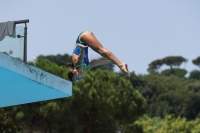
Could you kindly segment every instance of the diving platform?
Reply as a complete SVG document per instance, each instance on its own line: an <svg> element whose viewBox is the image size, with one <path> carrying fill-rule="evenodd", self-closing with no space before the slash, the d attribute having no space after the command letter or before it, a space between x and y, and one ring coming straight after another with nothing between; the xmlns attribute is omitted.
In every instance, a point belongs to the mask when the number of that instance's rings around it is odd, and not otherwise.
<svg viewBox="0 0 200 133"><path fill-rule="evenodd" d="M2 53L0 53L0 108L3 107L11 106L29 103L48 100L56 99L60 98L64 98L72 96L72 82L69 81L56 76L29 64L25 63L25 62L7 55Z"/></svg>

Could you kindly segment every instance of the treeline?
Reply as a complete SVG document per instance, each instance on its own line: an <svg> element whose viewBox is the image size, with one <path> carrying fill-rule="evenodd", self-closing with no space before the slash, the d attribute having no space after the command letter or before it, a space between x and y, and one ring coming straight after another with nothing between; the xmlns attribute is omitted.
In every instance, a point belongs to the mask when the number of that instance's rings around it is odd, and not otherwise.
<svg viewBox="0 0 200 133"><path fill-rule="evenodd" d="M185 69L182 69L180 68L181 64L186 63L187 63L188 60L185 58L181 56L169 56L162 59L159 59L155 60L150 63L148 68L147 71L151 73L151 72L155 72L159 73L159 72L160 68L164 65L168 66L170 68L165 70L161 72L160 73L161 74L167 76L171 75L175 75L181 77L185 77L185 75L189 72ZM200 79L200 75L198 70L192 70L194 71L190 72L189 78L196 79ZM192 60L192 63L200 68L200 56L198 57L197 58Z"/></svg>
<svg viewBox="0 0 200 133"><path fill-rule="evenodd" d="M153 61L149 64L148 68L149 74L143 75L137 75L133 72L131 72L131 77L127 77L122 73L113 72L114 68L114 65L109 65L97 67L90 71L86 71L85 78L73 84L73 96L67 98L40 102L10 107L2 108L0 110L0 132L10 133L8 132L16 133L18 132L43 133L114 133L117 131L124 133L173 133L177 132L188 133L200 133L200 105L200 71L197 70L190 72L189 77L185 77L186 70L179 68L179 66L188 60L180 56L170 56L165 58ZM29 63L58 76L67 79L67 73L70 68L63 68L64 62L67 62L71 60L70 55L67 54L63 55L40 56L33 62ZM200 66L200 57L193 60L194 65ZM167 65L170 68L159 72L159 68L163 65Z"/></svg>

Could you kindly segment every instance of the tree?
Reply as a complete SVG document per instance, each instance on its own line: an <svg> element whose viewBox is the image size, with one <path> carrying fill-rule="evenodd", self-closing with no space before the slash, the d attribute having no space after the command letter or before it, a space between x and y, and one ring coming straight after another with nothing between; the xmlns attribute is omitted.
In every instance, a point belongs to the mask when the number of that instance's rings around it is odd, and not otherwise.
<svg viewBox="0 0 200 133"><path fill-rule="evenodd" d="M141 92L144 97L146 98L148 106L147 107L147 114L152 117L154 116L158 116L163 117L168 114L175 114L175 116L186 116L188 112L189 111L193 112L193 109L187 110L189 106L187 102L191 100L193 94L195 93L189 89L188 86L191 81L190 81L185 78L180 78L174 75L166 76L158 74L151 74L149 75L145 75L141 77L142 82L143 80L144 85L136 88L137 89Z"/></svg>
<svg viewBox="0 0 200 133"><path fill-rule="evenodd" d="M158 71L160 67L164 64L163 60L159 59L154 61L153 61L149 64L149 68L147 69L149 72L154 71Z"/></svg>
<svg viewBox="0 0 200 133"><path fill-rule="evenodd" d="M167 76L174 75L179 77L184 78L187 73L187 70L178 68L174 68L172 72L171 69L167 69L162 71L161 74Z"/></svg>
<svg viewBox="0 0 200 133"><path fill-rule="evenodd" d="M126 76L128 75L122 72L119 72L119 75L128 80L129 80L133 87L136 88L144 85L144 84L140 77L143 75L141 75L137 76L134 71L132 72L130 72L130 77Z"/></svg>
<svg viewBox="0 0 200 133"><path fill-rule="evenodd" d="M0 109L0 132L3 133L17 133L23 131L23 126L19 124L17 125L16 125L11 117L10 117L8 112L6 112L2 109Z"/></svg>
<svg viewBox="0 0 200 133"><path fill-rule="evenodd" d="M76 84L78 86L74 86L74 91L78 91L82 95L80 96L73 95L77 98L73 100L77 100L78 106L84 105L83 112L88 112L87 117L90 121L87 121L92 124L90 126L93 130L90 132L111 132L113 131L108 129L112 129L116 130L116 122L120 125L124 125L132 122L138 118L138 117L144 113L146 106L145 101L142 97L139 92L134 89L129 82L119 75L109 71L97 69L95 72L90 71L86 72L88 73L84 79ZM96 117L93 117L95 113ZM90 119L89 118L94 118Z"/></svg>
<svg viewBox="0 0 200 133"><path fill-rule="evenodd" d="M149 65L149 66L147 70L150 72L154 71L158 71L159 70L161 66L165 64L165 65L170 66L170 69L172 73L173 71L173 67L179 67L183 62L187 62L187 59L184 58L180 56L169 56L162 59L159 59L151 62Z"/></svg>
<svg viewBox="0 0 200 133"><path fill-rule="evenodd" d="M33 103L17 106L7 108L11 113L12 118L19 118L14 120L19 123L23 123L28 128L26 128L29 132L33 132L37 130L45 132L49 132L62 133L66 132L75 133L81 132L86 133L96 132L97 133L102 133L100 132L108 133L116 131L120 126L122 131L124 126L135 121L140 116L144 114L146 107L146 101L142 95L140 94L138 90L134 89L130 82L126 79L120 75L113 72L106 70L98 69L94 71L86 71L85 76L83 79L73 85L73 95L69 98L46 101ZM44 70L52 73L63 78L67 78L66 74L67 70L60 66L50 61L44 57L45 58L39 58L36 66Z"/></svg>
<svg viewBox="0 0 200 133"><path fill-rule="evenodd" d="M62 66L58 66L56 63L51 61L44 57L39 56L37 60L38 60L36 64L36 67L40 68L46 71L62 78L68 79L67 75L69 68L66 68ZM31 61L30 64L33 64Z"/></svg>
<svg viewBox="0 0 200 133"><path fill-rule="evenodd" d="M200 84L199 80L191 79L189 79L189 82L187 86L188 88L188 93L187 91L188 98L185 104L187 104L185 111L185 116L187 119L191 119L200 118L200 107L196 105L198 105L200 101Z"/></svg>
<svg viewBox="0 0 200 133"><path fill-rule="evenodd" d="M200 69L200 56L196 58L197 59L192 60L193 64L198 66Z"/></svg>
<svg viewBox="0 0 200 133"><path fill-rule="evenodd" d="M173 67L179 67L182 63L187 62L187 59L186 59L181 56L169 56L164 58L163 59L163 63L167 65L168 66L170 66L171 71L173 71Z"/></svg>
<svg viewBox="0 0 200 133"><path fill-rule="evenodd" d="M142 118L138 120L134 123L135 124L129 125L133 127L137 126L141 128L142 128L142 133L197 133L199 132L200 124L199 125L200 121L199 119L197 119L189 121L188 122L186 118L176 117L172 116L174 115L168 115L163 119L159 118L161 117L156 117L150 118L149 116L145 115L144 117L140 117Z"/></svg>
<svg viewBox="0 0 200 133"><path fill-rule="evenodd" d="M196 70L192 70L194 71L190 72L189 79L195 79L200 80L200 71Z"/></svg>
<svg viewBox="0 0 200 133"><path fill-rule="evenodd" d="M67 54L61 55L62 54L58 54L56 55L52 55L44 56L42 55L38 56L38 59L42 59L43 58L47 59L52 62L60 66L63 66L65 62L71 62L71 56Z"/></svg>

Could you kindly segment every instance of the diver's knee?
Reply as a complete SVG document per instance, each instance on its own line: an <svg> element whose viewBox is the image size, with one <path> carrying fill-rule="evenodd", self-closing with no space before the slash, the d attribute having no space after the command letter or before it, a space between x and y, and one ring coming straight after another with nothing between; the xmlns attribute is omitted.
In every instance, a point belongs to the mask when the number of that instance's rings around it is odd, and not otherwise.
<svg viewBox="0 0 200 133"><path fill-rule="evenodd" d="M85 32L81 34L81 37L85 38L84 37L92 36L93 35L91 31L87 30L89 31L83 31Z"/></svg>

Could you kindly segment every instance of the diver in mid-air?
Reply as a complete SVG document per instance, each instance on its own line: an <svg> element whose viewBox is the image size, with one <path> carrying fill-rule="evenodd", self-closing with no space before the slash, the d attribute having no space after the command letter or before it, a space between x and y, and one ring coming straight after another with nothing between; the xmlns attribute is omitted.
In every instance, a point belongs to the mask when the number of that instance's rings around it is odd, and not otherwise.
<svg viewBox="0 0 200 133"><path fill-rule="evenodd" d="M91 68L99 65L103 65L107 64L112 63L116 64L121 70L129 76L130 76L130 74L128 70L128 66L126 63L122 62L110 51L102 46L102 45L97 39L91 31L83 31L78 37L75 44L74 43L74 48L72 56L72 62L69 62L65 64L66 68L67 66L71 67L71 68L68 73L68 77L72 82L76 82L83 78L84 76L84 70L91 69ZM89 47L102 56L108 59L109 60L96 60L89 62L88 55L88 47Z"/></svg>

